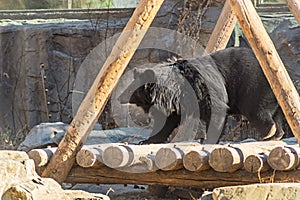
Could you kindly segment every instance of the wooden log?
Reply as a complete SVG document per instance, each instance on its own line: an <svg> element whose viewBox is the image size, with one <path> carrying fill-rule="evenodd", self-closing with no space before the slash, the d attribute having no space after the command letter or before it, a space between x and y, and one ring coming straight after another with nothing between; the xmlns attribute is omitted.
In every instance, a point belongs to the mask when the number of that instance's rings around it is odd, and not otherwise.
<svg viewBox="0 0 300 200"><path fill-rule="evenodd" d="M182 150L178 148L174 147L169 147L171 148L163 148L159 149L155 156L155 163L158 168L165 171L182 169L183 167L183 158L184 154Z"/></svg>
<svg viewBox="0 0 300 200"><path fill-rule="evenodd" d="M184 155L183 161L183 165L185 169L196 172L203 171L210 168L210 166L208 162L210 153L206 151L200 150L191 150L191 151Z"/></svg>
<svg viewBox="0 0 300 200"><path fill-rule="evenodd" d="M158 170L157 166L155 164L154 160L151 159L153 159L153 155L151 155L149 156L140 158L140 162L132 164L132 165L126 167L120 168L117 169L117 170L129 173L134 173L132 174L139 173L147 173Z"/></svg>
<svg viewBox="0 0 300 200"><path fill-rule="evenodd" d="M271 168L270 167L267 161L267 157L268 157L266 153L260 153L258 154L250 155L245 159L244 164L244 169L249 172L252 173L258 173L267 171Z"/></svg>
<svg viewBox="0 0 300 200"><path fill-rule="evenodd" d="M217 51L225 48L229 40L237 21L237 19L230 6L228 2L226 0L222 10L214 29L207 44L206 48L204 52L204 55L215 52Z"/></svg>
<svg viewBox="0 0 300 200"><path fill-rule="evenodd" d="M210 148L215 145L202 145L198 143L173 143L169 145L166 145L158 150L158 151L155 156L155 163L158 168L165 171L182 169L183 167L183 161L184 155L192 149L197 149L207 147L205 148Z"/></svg>
<svg viewBox="0 0 300 200"><path fill-rule="evenodd" d="M62 183L67 176L75 160L75 155L81 148L93 126L94 126L98 118L101 114L113 90L144 36L148 28L152 22L156 14L163 2L163 0L141 0L113 48L111 53L108 57L102 69L99 73L83 101L79 107L77 113L69 126L63 139L59 145L57 150L50 162L45 169L42 175L48 177L55 179L57 182Z"/></svg>
<svg viewBox="0 0 300 200"><path fill-rule="evenodd" d="M300 25L300 1L298 0L286 0L286 2L290 10L293 14L295 18L298 23L299 27Z"/></svg>
<svg viewBox="0 0 300 200"><path fill-rule="evenodd" d="M57 149L57 147L52 147L54 148L35 149L32 150L27 153L29 158L34 160L36 168L40 168L47 165L51 159ZM89 164L87 163L92 163L93 162L92 159L93 156L91 155L90 154L91 158L84 157L82 152L81 151L89 150L92 149L97 148L97 151L100 152L104 150L108 145L112 145L110 144L101 144L97 145L84 145L80 151L79 151L81 155L78 156L77 164L78 162L80 163L82 167L87 167ZM92 165L88 167L91 167L95 165L97 165L98 161L94 161L95 163L89 165ZM99 162L101 162L102 158L96 157L99 158ZM85 160L80 161L81 158ZM117 144L121 144L119 143L114 143ZM95 154L97 155L96 151ZM87 153L86 157L88 155Z"/></svg>
<svg viewBox="0 0 300 200"><path fill-rule="evenodd" d="M243 167L243 156L241 152L236 148L228 147L219 147L221 148L217 148L212 151L209 157L209 164L215 171L220 172L233 172Z"/></svg>
<svg viewBox="0 0 300 200"><path fill-rule="evenodd" d="M184 155L183 160L183 164L184 168L190 171L192 171L197 172L206 170L210 168L209 161L209 156L213 149L218 147L222 145L204 145L202 146L193 148L186 153Z"/></svg>
<svg viewBox="0 0 300 200"><path fill-rule="evenodd" d="M228 0L232 9L237 17L239 23L253 50L272 89L284 114L291 129L299 144L300 140L300 104L299 97L298 93L285 68L277 52L273 43L267 33L253 5L250 0Z"/></svg>
<svg viewBox="0 0 300 200"><path fill-rule="evenodd" d="M297 146L293 146L277 147L273 149L270 153L268 158L268 162L271 167L276 170L284 170L286 171L295 169L299 167L299 161L300 149L297 144Z"/></svg>
<svg viewBox="0 0 300 200"><path fill-rule="evenodd" d="M272 171L262 172L259 177L254 173L250 173L244 170L239 170L233 173L222 173L211 170L202 171L201 173L197 172L191 172L183 169L172 171L163 171L159 170L148 173L130 173L105 167L95 168L83 168L76 166L74 166L71 171L65 182L70 183L84 183L107 184L128 184L165 185L183 187L195 187L205 189L210 189L223 186L229 186L250 184L257 183L284 182L300 182L300 170L288 171L276 171L275 175Z"/></svg>
<svg viewBox="0 0 300 200"><path fill-rule="evenodd" d="M102 154L103 156L103 150L99 148L83 148L77 153L76 158L76 163L80 166L85 168L92 167L98 167L103 165Z"/></svg>
<svg viewBox="0 0 300 200"><path fill-rule="evenodd" d="M30 159L33 159L36 167L42 167L47 165L51 159L53 155L57 149L58 148L45 148L43 149L34 149L30 151L27 153Z"/></svg>
<svg viewBox="0 0 300 200"><path fill-rule="evenodd" d="M103 153L103 161L105 165L111 168L118 168L125 167L131 164L133 160L134 155L132 151L127 146L123 145L119 146L120 145L115 145L107 148Z"/></svg>
<svg viewBox="0 0 300 200"><path fill-rule="evenodd" d="M188 149L201 146L201 144L194 142L190 142L188 143L173 143L161 144L139 145L112 145L105 150L103 154L103 163L107 166L111 168L117 168L126 171L133 171L133 168L138 169L152 171L157 169L155 162L155 158L158 151L162 148L178 148L183 152Z"/></svg>
<svg viewBox="0 0 300 200"><path fill-rule="evenodd" d="M211 153L209 157L209 163L211 167L215 170L219 172L233 172L237 170L242 168L244 166L244 162L245 160L248 156L271 151L274 147L275 146L284 145L287 143L280 141L268 141L266 142L253 142L237 144L230 144L230 145L214 149Z"/></svg>
<svg viewBox="0 0 300 200"><path fill-rule="evenodd" d="M103 154L102 159L103 157L103 163L107 166L111 168L122 168L123 171L131 171L135 170L144 171L152 171L157 169L157 167L155 166L153 158L156 153L161 147L160 145L156 144L151 144L147 145L115 145L107 147L104 151Z"/></svg>
<svg viewBox="0 0 300 200"><path fill-rule="evenodd" d="M146 164L148 170L153 171L158 170L158 168L155 163L155 155L153 154L149 154L146 156L139 157L141 158L139 159L141 162Z"/></svg>

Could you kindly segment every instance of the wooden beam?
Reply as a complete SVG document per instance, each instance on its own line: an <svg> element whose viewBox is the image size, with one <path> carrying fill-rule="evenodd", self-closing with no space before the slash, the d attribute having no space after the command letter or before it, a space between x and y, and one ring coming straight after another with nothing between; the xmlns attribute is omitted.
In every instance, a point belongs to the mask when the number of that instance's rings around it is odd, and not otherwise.
<svg viewBox="0 0 300 200"><path fill-rule="evenodd" d="M276 50L274 45L264 27L262 22L250 0L228 0L232 9L237 17L238 21L254 52L271 87L276 97L278 102L282 109L289 125L299 144L300 140L300 104L299 97L298 93L285 68Z"/></svg>
<svg viewBox="0 0 300 200"><path fill-rule="evenodd" d="M213 31L211 35L203 55L205 55L225 48L229 40L237 21L237 19L230 6L228 2L226 1L224 5L220 15Z"/></svg>
<svg viewBox="0 0 300 200"><path fill-rule="evenodd" d="M45 177L49 177L54 179L61 184L65 179L70 171L75 160L75 156L82 146L95 123L102 112L113 90L140 43L164 0L141 0L112 50L99 74L97 76L94 82L79 108L77 113L68 128L64 137L59 145L57 150L50 162L47 166L42 174Z"/></svg>
<svg viewBox="0 0 300 200"><path fill-rule="evenodd" d="M164 185L188 187L194 187L207 189L211 189L217 187L226 186L243 185L257 183L283 182L300 182L300 170L288 171L289 172L276 171L276 174L272 171L262 172L258 175L257 173L250 173L244 170L239 170L232 173L223 173L212 170L208 170L199 172L191 172L186 170L164 171L160 170L148 173L130 173L106 167L94 168L82 168L78 166L74 166L68 176L65 182L72 183L84 183L107 184L129 184Z"/></svg>
<svg viewBox="0 0 300 200"><path fill-rule="evenodd" d="M300 0L286 0L286 2L290 10L294 16L296 20L297 21L299 26L300 26Z"/></svg>
<svg viewBox="0 0 300 200"><path fill-rule="evenodd" d="M72 2L72 0L68 0L67 3L68 4L67 7L68 9L72 9L73 0Z"/></svg>

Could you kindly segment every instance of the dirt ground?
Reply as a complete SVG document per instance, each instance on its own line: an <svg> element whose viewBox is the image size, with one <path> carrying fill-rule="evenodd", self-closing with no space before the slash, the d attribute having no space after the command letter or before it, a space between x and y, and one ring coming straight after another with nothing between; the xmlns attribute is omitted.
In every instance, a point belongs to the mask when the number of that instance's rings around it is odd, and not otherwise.
<svg viewBox="0 0 300 200"><path fill-rule="evenodd" d="M201 190L195 191L197 190L191 190L183 188L177 188L177 189L170 187L168 191L165 196L166 197L163 197L159 195L154 195L152 194L147 190L148 186L144 185L124 185L118 184L111 185L107 184L107 185L84 184L83 184L78 184L72 187L71 188L71 189L78 190L83 190L88 192L106 194L113 200L169 200L174 200L191 199L195 200L200 199L202 192Z"/></svg>

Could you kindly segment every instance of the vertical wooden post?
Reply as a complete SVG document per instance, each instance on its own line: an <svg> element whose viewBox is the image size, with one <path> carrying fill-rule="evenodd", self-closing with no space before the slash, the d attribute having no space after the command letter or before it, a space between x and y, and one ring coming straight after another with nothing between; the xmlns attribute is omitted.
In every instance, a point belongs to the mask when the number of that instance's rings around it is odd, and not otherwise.
<svg viewBox="0 0 300 200"><path fill-rule="evenodd" d="M76 115L68 128L64 137L58 147L50 162L42 174L42 176L53 178L58 182L61 183L65 180L75 160L76 153L80 150L88 135L103 110L105 105L110 97L111 93L144 36L148 28L152 22L155 16L162 4L164 0L141 0L112 50L103 67L80 106Z"/></svg>
<svg viewBox="0 0 300 200"><path fill-rule="evenodd" d="M204 55L220 50L225 48L228 42L237 21L237 19L230 6L228 2L226 1L224 5L220 15L210 38L204 52Z"/></svg>
<svg viewBox="0 0 300 200"><path fill-rule="evenodd" d="M288 6L290 10L293 14L295 18L298 23L299 27L300 25L300 0L286 0Z"/></svg>
<svg viewBox="0 0 300 200"><path fill-rule="evenodd" d="M293 84L276 50L274 45L266 31L253 5L250 0L227 0L238 19L240 25L252 48L273 91L281 107L293 133L297 139L298 143L300 142L300 104L299 97L298 93Z"/></svg>
<svg viewBox="0 0 300 200"><path fill-rule="evenodd" d="M73 1L72 0L68 0L67 2L68 6L67 4L68 9L72 9L72 5Z"/></svg>

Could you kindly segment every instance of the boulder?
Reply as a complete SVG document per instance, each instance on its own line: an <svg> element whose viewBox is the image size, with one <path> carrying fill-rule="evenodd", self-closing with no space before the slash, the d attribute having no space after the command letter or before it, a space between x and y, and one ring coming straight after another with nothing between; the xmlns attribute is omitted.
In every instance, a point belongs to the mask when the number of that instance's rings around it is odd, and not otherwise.
<svg viewBox="0 0 300 200"><path fill-rule="evenodd" d="M56 122L54 123L42 123L33 127L27 135L24 141L19 145L18 150L28 152L32 149L41 148L49 146L58 146L64 135L69 125L61 122ZM87 141L84 143L87 145L107 143L122 142L133 143L137 143L146 139L150 136L151 130L147 129L135 128L117 128L110 130L100 130L102 129L100 124L96 124L91 132L88 136Z"/></svg>
<svg viewBox="0 0 300 200"><path fill-rule="evenodd" d="M101 194L97 194L89 193L83 191L63 190L59 184L52 179L46 178L40 178L35 171L35 166L33 160L29 159L28 155L24 152L18 151L0 151L0 199L5 200L19 199L26 200L37 200L44 199L42 200L63 199L69 200L76 199L90 199L105 200L109 200L109 197Z"/></svg>
<svg viewBox="0 0 300 200"><path fill-rule="evenodd" d="M214 189L212 194L213 200L291 200L300 199L300 183L270 183L268 184L258 184L238 186L228 187L222 187Z"/></svg>
<svg viewBox="0 0 300 200"><path fill-rule="evenodd" d="M273 30L273 31L270 35L282 60L283 61L285 66L288 71L290 76L294 83L298 91L299 94L300 90L300 27L296 24L289 20L287 20L280 23L277 28Z"/></svg>
<svg viewBox="0 0 300 200"><path fill-rule="evenodd" d="M69 200L82 199L107 200L111 199L108 196L100 194L90 193L84 191L76 190L68 190L64 191L59 184L52 179L48 178L42 179L34 179L26 182L22 182L18 184L12 185L2 196L2 200L22 199L23 200L37 200L42 199L46 200L59 199Z"/></svg>

